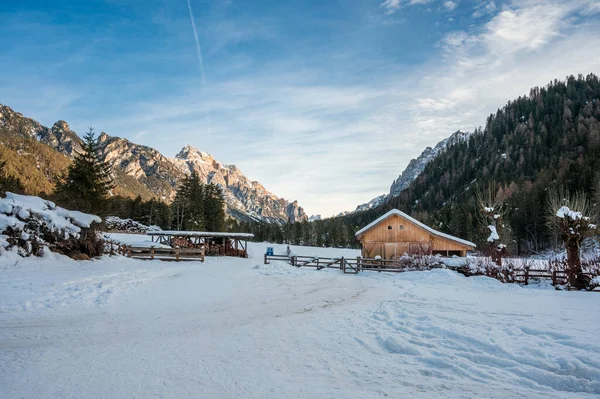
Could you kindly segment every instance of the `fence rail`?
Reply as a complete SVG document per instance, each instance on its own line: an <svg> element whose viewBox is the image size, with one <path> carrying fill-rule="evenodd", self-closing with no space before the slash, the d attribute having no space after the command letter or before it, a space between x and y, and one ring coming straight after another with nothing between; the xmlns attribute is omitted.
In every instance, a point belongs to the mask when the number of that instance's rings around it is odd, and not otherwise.
<svg viewBox="0 0 600 399"><path fill-rule="evenodd" d="M345 273L349 273L356 274L362 271L391 272L396 273L420 270L429 270L445 266L436 264L418 266L404 263L394 260L373 259L360 257L354 258L333 258L306 256L270 255L264 254L264 263L269 264L271 260L280 261L285 261L296 267L312 267L318 270L326 268L332 268L339 269ZM566 271L562 270L545 270L525 268L519 270L515 270L511 273L506 270L506 274L498 270L497 275L487 275L490 277L502 280L500 281L527 285L533 280L547 279L552 281L552 285L565 285L568 281L568 276ZM468 276L472 275L468 267L446 267ZM582 273L591 279L596 276L594 273Z"/></svg>
<svg viewBox="0 0 600 399"><path fill-rule="evenodd" d="M285 261L296 267L312 267L318 270L326 268L332 268L339 269L345 273L350 274L356 274L362 271L391 272L397 273L401 272L419 270L426 270L423 268L417 268L404 265L396 260L391 260L364 258L360 257L354 258L346 258L344 257L336 258L304 256L270 255L264 254L264 263L269 264L271 260L278 261Z"/></svg>
<svg viewBox="0 0 600 399"><path fill-rule="evenodd" d="M125 256L138 259L147 259L154 260L154 259L166 261L187 261L198 260L204 263L205 257L205 253L204 248L177 248L147 247L138 247L130 245L122 245L119 249L119 253Z"/></svg>

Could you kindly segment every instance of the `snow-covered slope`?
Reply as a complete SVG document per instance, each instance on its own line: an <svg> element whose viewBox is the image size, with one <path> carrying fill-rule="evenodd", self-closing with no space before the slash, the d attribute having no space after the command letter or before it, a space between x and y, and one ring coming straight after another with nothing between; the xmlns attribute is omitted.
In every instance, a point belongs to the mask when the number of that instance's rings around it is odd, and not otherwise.
<svg viewBox="0 0 600 399"><path fill-rule="evenodd" d="M592 293L528 289L482 277L468 278L447 270L394 274L368 273L345 275L338 270L296 269L283 262L262 263L262 255L269 244L250 244L250 259L208 258L205 263L176 264L118 258L79 263L60 257L18 261L0 257L0 397L40 398L201 397L216 398L435 398L590 398L600 394L600 347L597 334L600 322L592 310L600 308L600 296ZM293 247L294 253L327 256L356 256L357 251ZM275 253L284 252L285 246L275 245Z"/></svg>
<svg viewBox="0 0 600 399"><path fill-rule="evenodd" d="M437 143L435 147L427 147L416 159L412 159L406 168L396 180L392 184L390 188L390 196L395 196L399 195L401 191L408 187L418 176L425 168L427 164L437 157L442 152L447 148L452 145L466 140L470 137L471 133L463 132L459 130L451 135L451 136Z"/></svg>
<svg viewBox="0 0 600 399"><path fill-rule="evenodd" d="M416 159L412 159L404 170L396 180L391 185L389 194L384 194L374 198L365 204L358 205L354 211L348 211L340 213L336 216L342 216L375 208L384 203L391 197L397 196L413 182L425 168L428 164L447 148L452 145L466 140L470 137L471 133L467 132L463 132L459 130L447 138L439 142L433 147L426 147L423 151Z"/></svg>

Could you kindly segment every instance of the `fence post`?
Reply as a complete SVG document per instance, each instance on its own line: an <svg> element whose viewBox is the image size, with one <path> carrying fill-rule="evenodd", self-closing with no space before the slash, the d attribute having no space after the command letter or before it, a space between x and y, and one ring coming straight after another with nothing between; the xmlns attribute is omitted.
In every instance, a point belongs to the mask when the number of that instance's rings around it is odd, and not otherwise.
<svg viewBox="0 0 600 399"><path fill-rule="evenodd" d="M340 262L341 268L344 273L345 273L346 267L344 258L342 255Z"/></svg>
<svg viewBox="0 0 600 399"><path fill-rule="evenodd" d="M201 248L201 262L204 262L205 260L205 249L203 245Z"/></svg>
<svg viewBox="0 0 600 399"><path fill-rule="evenodd" d="M132 247L131 244L128 248L128 257L132 257Z"/></svg>
<svg viewBox="0 0 600 399"><path fill-rule="evenodd" d="M151 252L151 260L154 260L155 250L153 245L151 248L150 254Z"/></svg>
<svg viewBox="0 0 600 399"><path fill-rule="evenodd" d="M525 268L524 285L528 285L529 275L529 267L527 267Z"/></svg>
<svg viewBox="0 0 600 399"><path fill-rule="evenodd" d="M357 259L357 270L360 271L362 270L362 260L361 256L358 256Z"/></svg>
<svg viewBox="0 0 600 399"><path fill-rule="evenodd" d="M267 254L265 252L264 257L264 264L268 264Z"/></svg>
<svg viewBox="0 0 600 399"><path fill-rule="evenodd" d="M556 284L556 278L557 276L556 269L553 269L552 274L552 283L554 287Z"/></svg>
<svg viewBox="0 0 600 399"><path fill-rule="evenodd" d="M180 250L178 247L176 250L176 261L178 262L180 259Z"/></svg>

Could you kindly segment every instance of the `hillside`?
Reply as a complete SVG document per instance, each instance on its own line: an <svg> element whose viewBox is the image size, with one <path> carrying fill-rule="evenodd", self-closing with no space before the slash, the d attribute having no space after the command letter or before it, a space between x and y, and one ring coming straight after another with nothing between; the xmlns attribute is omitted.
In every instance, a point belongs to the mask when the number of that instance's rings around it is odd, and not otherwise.
<svg viewBox="0 0 600 399"><path fill-rule="evenodd" d="M133 143L128 140L102 133L99 137L103 159L111 164L114 174L115 194L127 197L141 196L145 200L156 198L168 202L173 199L178 182L192 170L196 171L206 184L212 182L222 187L229 215L241 220L256 220L279 223L301 221L307 218L303 210L295 200L291 202L279 197L265 189L260 183L248 179L236 166L222 164L208 154L186 145L175 158L166 157L154 148ZM22 176L27 194L38 194L42 192L51 192L58 175L67 167L72 157L81 148L81 140L65 121L60 120L49 129L38 122L0 104L0 153L7 162L7 173ZM20 154L28 154L29 158L23 158Z"/></svg>
<svg viewBox="0 0 600 399"><path fill-rule="evenodd" d="M408 212L427 223L443 231L478 242L482 237L477 219L475 199L477 188L493 185L508 206L509 213L505 221L512 232L515 251L539 251L553 244L546 224L548 187L565 186L572 192L583 191L598 203L600 191L600 79L592 74L585 77L568 77L566 81L555 81L545 87L532 89L530 94L510 102L488 118L484 129L475 131L467 140L454 143L429 162L415 180L396 197L391 198L383 205L373 210L345 217L345 222L355 225L362 225L388 210L394 207Z"/></svg>
<svg viewBox="0 0 600 399"><path fill-rule="evenodd" d="M370 201L364 204L358 205L354 211L350 212L343 212L337 216L344 216L351 213L364 212L376 208L400 194L405 189L421 174L427 165L447 148L452 145L468 140L471 133L458 130L449 137L439 142L433 147L426 147L418 157L411 160L404 170L392 184L388 194L384 194L374 198Z"/></svg>

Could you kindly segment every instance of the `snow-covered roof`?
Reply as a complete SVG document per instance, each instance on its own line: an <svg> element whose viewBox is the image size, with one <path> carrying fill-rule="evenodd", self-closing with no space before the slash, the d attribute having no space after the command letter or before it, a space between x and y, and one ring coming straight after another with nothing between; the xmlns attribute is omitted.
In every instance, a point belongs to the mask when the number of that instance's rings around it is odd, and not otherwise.
<svg viewBox="0 0 600 399"><path fill-rule="evenodd" d="M205 237L219 237L242 238L252 238L255 236L250 233L240 233L218 232L213 232L191 231L149 231L145 234L152 236L182 236Z"/></svg>
<svg viewBox="0 0 600 399"><path fill-rule="evenodd" d="M377 219L361 229L355 233L356 238L357 237L363 234L389 217L395 215L402 217L406 219L412 223L424 229L434 235L465 245L475 248L476 244L435 230L428 226L411 217L405 213L397 209L392 209Z"/></svg>

